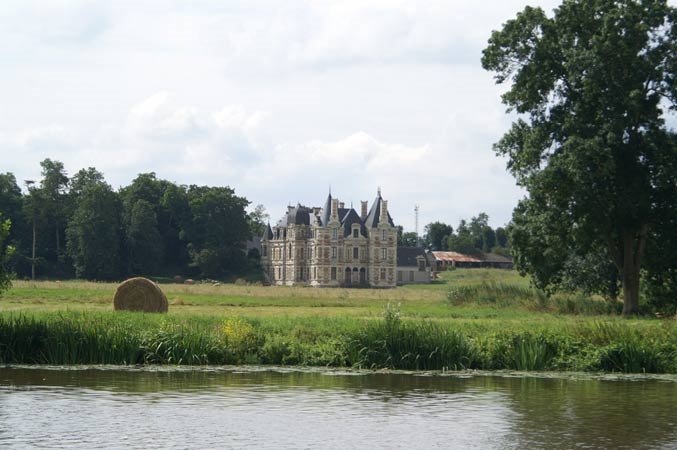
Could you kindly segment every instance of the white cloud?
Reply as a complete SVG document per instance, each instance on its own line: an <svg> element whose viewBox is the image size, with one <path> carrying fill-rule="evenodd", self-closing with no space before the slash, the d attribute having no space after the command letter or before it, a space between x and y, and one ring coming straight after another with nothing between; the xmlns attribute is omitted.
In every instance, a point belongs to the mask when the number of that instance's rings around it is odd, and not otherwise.
<svg viewBox="0 0 677 450"><path fill-rule="evenodd" d="M196 108L176 105L173 93L161 91L133 106L128 116L127 125L132 132L143 138L156 139L182 139L192 137L201 133L204 127L200 125Z"/></svg>

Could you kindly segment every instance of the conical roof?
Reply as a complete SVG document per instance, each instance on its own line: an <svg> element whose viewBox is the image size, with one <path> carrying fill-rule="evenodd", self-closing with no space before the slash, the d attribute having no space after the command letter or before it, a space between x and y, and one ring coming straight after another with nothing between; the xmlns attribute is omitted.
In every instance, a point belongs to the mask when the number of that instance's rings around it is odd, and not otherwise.
<svg viewBox="0 0 677 450"><path fill-rule="evenodd" d="M368 228L376 228L380 222L382 204L383 200L379 191L377 196L373 203L365 221L365 226ZM391 226L395 226L389 213L388 214L388 221Z"/></svg>

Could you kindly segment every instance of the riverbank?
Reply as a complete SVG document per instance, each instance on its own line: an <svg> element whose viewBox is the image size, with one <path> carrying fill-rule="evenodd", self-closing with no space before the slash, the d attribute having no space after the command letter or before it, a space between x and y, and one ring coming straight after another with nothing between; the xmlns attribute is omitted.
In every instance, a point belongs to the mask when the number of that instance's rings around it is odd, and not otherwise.
<svg viewBox="0 0 677 450"><path fill-rule="evenodd" d="M170 301L169 314L143 314L112 312L111 301L116 285L80 282L19 282L0 299L0 362L26 364L185 364L193 365L256 364L402 369L407 370L535 370L643 373L677 373L677 322L673 320L629 319L602 313L615 307L599 299L571 296L548 298L529 288L513 271L461 270L446 274L442 282L430 285L405 287L392 290L280 288L242 285L162 285Z"/></svg>
<svg viewBox="0 0 677 450"><path fill-rule="evenodd" d="M585 321L575 324L552 319L548 322L501 327L489 321L459 322L454 325L427 320L403 320L391 309L382 319L296 318L211 318L203 316L169 316L106 312L71 312L22 314L0 313L0 362L16 364L177 364L197 365L260 364L402 369L409 370L511 370L596 371L638 373L677 373L677 330L671 322L612 319Z"/></svg>

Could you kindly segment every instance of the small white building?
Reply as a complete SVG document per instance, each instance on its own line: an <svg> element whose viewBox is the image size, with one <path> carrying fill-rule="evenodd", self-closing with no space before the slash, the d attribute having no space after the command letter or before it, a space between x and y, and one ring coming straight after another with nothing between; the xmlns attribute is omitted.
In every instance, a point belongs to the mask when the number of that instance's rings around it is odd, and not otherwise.
<svg viewBox="0 0 677 450"><path fill-rule="evenodd" d="M424 249L416 247L405 247L401 246L397 248L397 285L412 284L422 284L431 282L431 265Z"/></svg>

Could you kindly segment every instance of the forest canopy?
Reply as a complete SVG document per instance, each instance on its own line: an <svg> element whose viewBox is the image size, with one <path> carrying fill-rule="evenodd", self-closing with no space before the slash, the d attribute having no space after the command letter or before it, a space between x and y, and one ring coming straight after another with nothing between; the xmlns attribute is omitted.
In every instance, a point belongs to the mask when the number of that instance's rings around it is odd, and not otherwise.
<svg viewBox="0 0 677 450"><path fill-rule="evenodd" d="M20 277L59 278L75 277L96 280L115 280L134 275L153 275L222 278L255 274L257 263L255 258L248 258L245 247L246 243L261 226L260 221L262 206L258 206L255 214L247 214L248 199L237 195L230 187L182 185L158 178L154 172L140 174L128 185L116 190L106 182L103 174L91 166L69 176L62 162L46 159L41 162L41 180L25 181L25 193L12 173L0 174L0 208L6 245L13 249L5 262L5 268Z"/></svg>

